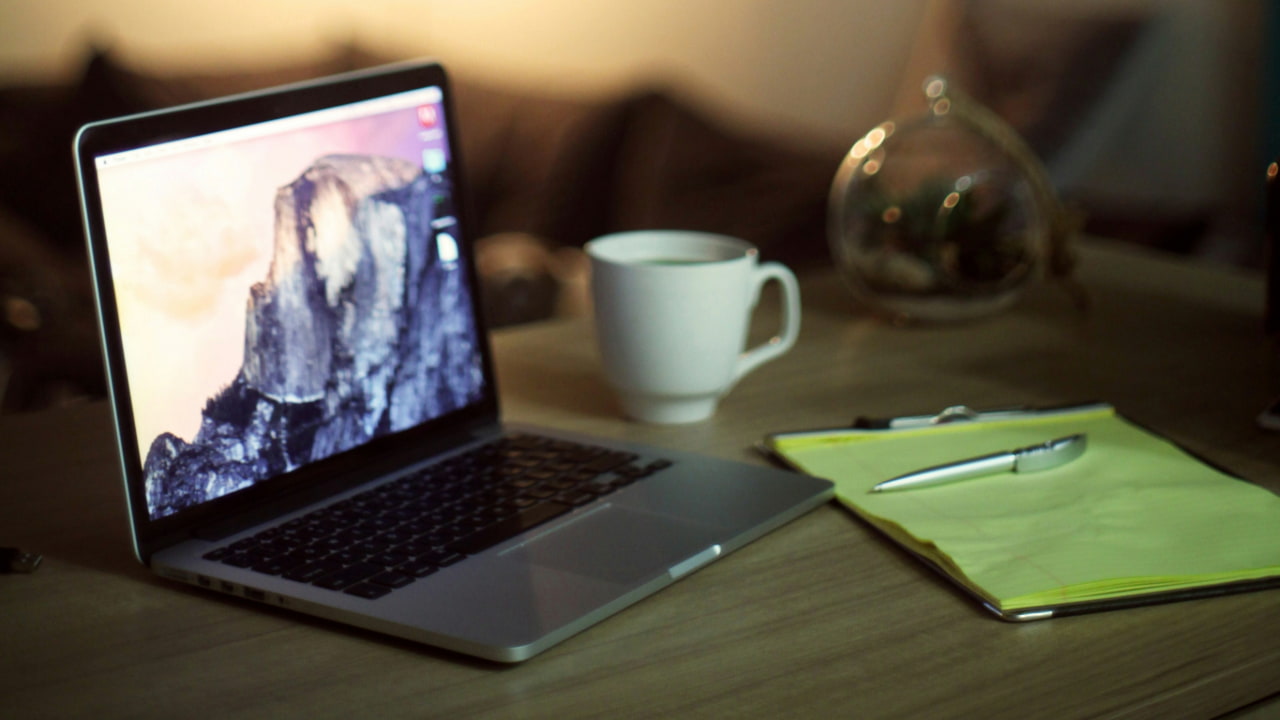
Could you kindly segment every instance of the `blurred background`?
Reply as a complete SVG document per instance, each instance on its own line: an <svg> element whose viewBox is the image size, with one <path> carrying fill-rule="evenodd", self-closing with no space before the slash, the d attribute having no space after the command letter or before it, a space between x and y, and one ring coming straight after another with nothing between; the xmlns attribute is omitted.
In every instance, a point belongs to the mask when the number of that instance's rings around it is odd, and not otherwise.
<svg viewBox="0 0 1280 720"><path fill-rule="evenodd" d="M407 58L434 56L453 72L480 245L486 309L497 326L575 311L572 289L583 277L575 248L598 233L644 227L682 227L731 233L758 243L766 256L800 266L826 263L826 189L844 153L856 139L885 118L922 113L921 81L941 71L1019 130L1043 159L1059 192L1088 211L1087 232L1211 262L1260 268L1264 253L1260 232L1263 170L1279 151L1280 87L1276 79L1280 4L1263 0L790 0L649 0L643 3L590 0L262 0L251 3L151 0L0 0L0 370L0 410L21 411L102 395L103 387L70 153L73 131L83 122Z"/></svg>

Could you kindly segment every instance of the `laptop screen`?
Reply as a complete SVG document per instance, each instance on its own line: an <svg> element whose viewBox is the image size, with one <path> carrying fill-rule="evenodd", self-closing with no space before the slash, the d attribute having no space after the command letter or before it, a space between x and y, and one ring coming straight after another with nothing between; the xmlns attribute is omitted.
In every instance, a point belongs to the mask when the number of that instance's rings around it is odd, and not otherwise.
<svg viewBox="0 0 1280 720"><path fill-rule="evenodd" d="M145 482L146 511L151 521L183 511L477 403L489 394L470 278L455 211L454 174L441 87L415 90L93 157L137 450Z"/></svg>

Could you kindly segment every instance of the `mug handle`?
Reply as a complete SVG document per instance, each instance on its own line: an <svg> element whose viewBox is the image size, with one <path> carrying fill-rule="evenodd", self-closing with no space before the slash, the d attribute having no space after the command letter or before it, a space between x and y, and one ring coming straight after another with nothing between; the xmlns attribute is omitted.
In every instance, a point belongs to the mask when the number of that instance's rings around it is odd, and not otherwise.
<svg viewBox="0 0 1280 720"><path fill-rule="evenodd" d="M761 264L755 271L753 297L757 300L764 285L771 280L778 281L782 290L782 311L783 315L781 331L767 341L745 352L739 356L734 375L734 383L763 364L780 356L790 350L797 340L800 328L800 293L797 279L793 272L784 265L774 262L769 262Z"/></svg>

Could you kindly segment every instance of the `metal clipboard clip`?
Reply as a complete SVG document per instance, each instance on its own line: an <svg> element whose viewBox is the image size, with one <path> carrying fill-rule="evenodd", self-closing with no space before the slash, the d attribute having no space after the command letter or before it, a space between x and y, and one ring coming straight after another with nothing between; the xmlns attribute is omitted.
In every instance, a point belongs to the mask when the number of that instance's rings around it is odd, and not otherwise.
<svg viewBox="0 0 1280 720"><path fill-rule="evenodd" d="M1061 413L1074 413L1096 409L1100 410L1109 409L1111 405L1104 403L1085 403L1051 407L1034 407L1024 406L978 411L964 405L952 405L935 414L904 416L889 418L876 418L861 416L854 420L851 428L865 430L880 430L918 428L960 422L976 422L1010 420L1024 418L1031 416L1048 416Z"/></svg>

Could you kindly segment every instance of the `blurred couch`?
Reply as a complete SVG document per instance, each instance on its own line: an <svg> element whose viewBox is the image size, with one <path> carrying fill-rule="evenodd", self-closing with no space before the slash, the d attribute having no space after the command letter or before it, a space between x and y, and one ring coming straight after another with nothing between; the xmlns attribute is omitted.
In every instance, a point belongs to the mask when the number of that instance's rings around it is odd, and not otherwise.
<svg viewBox="0 0 1280 720"><path fill-rule="evenodd" d="M726 28L720 44L704 48L708 37L690 25L662 48L676 61L703 67L722 85L636 86L589 95L559 96L538 85L507 87L455 74L485 311L494 327L582 310L585 281L581 243L606 232L651 227L680 227L728 233L756 242L767 257L800 266L826 261L825 202L829 182L845 150L870 125L838 130L833 137L785 123L733 124L723 101L725 85L754 99L756 112L786 105L785 97L807 97L805 112L838 123L922 112L921 78L940 70L1011 123L1043 159L1058 190L1088 212L1086 232L1233 263L1259 265L1262 253L1257 227L1263 157L1257 140L1280 130L1260 126L1264 4L1261 0L1215 3L1186 0L1103 0L1078 4L1049 0L923 0L891 6L867 0L836 12L813 0L805 17L761 0L738 7L742 23ZM84 122L376 65L400 57L352 44L336 46L313 61L242 72L159 74L121 64L110 52L88 49L75 80L0 86L0 304L0 411L34 408L104 392L69 144ZM839 21L865 16L885 21L903 37L875 45L875 62L859 62L822 42ZM631 53L665 27L662 4L623 12L610 37L631 39L629 22L642 18L649 33L632 38ZM578 40L566 56L582 64L612 58L618 48ZM542 26L572 30L577 4L556 2ZM550 6L542 3L501 27L516 35ZM494 30L478 8L462 39ZM747 133L742 126L792 133L784 138ZM897 103L871 90L897 84ZM92 15L92 5L68 20L71 25ZM760 28L769 29L769 42L755 42ZM770 83L744 82L766 73ZM694 12L706 22L715 11ZM806 89L792 96L778 89Z"/></svg>
<svg viewBox="0 0 1280 720"><path fill-rule="evenodd" d="M1280 141L1280 126L1265 118L1264 48L1277 40L1266 35L1267 13L1280 17L1272 0L1201 2L1194 0L1103 0L1075 3L1052 0L933 0L905 76L918 78L938 67L1017 129L1042 158L1058 192L1088 210L1090 233L1227 264L1260 267L1263 257L1260 228L1263 172L1274 156L1264 150Z"/></svg>
<svg viewBox="0 0 1280 720"><path fill-rule="evenodd" d="M590 101L536 95L454 78L463 152L481 258L482 296L491 324L499 326L546 318L564 306L563 287L581 287L582 263L573 261L573 250L594 236L618 230L673 227L728 233L757 243L766 257L801 266L824 258L825 193L843 149L803 150L775 139L743 136L720 126L674 92L658 87ZM109 52L90 50L78 81L64 85L22 85L0 88L0 213L0 410L10 413L105 394L70 144L77 128L87 122L376 65L391 59L358 47L344 46L315 62L249 73L167 76L140 73L115 61Z"/></svg>

